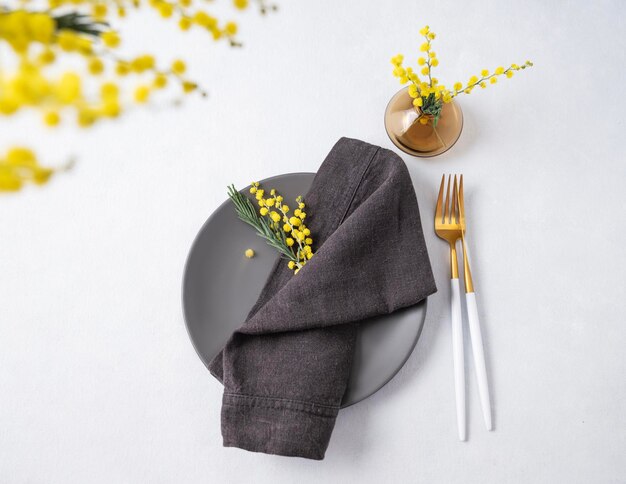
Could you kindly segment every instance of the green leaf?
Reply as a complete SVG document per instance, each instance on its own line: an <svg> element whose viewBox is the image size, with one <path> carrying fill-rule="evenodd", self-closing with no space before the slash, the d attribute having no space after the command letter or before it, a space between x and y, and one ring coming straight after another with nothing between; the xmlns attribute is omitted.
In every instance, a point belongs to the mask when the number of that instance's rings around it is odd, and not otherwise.
<svg viewBox="0 0 626 484"><path fill-rule="evenodd" d="M255 207L249 198L240 192L232 184L226 188L229 197L233 203L239 219L251 226L256 230L257 234L264 239L266 243L283 255L284 257L297 263L298 261L292 250L286 243L286 238L282 230L274 231L268 219L264 218L258 214Z"/></svg>
<svg viewBox="0 0 626 484"><path fill-rule="evenodd" d="M96 37L100 36L105 29L109 27L108 23L94 20L88 15L76 12L69 13L53 17L56 25L56 30L70 30L87 35L90 35Z"/></svg>

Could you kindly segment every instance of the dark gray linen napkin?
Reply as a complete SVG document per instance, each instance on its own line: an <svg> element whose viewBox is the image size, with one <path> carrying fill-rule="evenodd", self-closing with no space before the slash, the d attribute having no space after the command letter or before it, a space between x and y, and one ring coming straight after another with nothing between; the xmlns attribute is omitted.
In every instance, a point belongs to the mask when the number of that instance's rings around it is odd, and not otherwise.
<svg viewBox="0 0 626 484"><path fill-rule="evenodd" d="M221 420L224 446L237 447L251 451L323 460L348 380L354 352L356 332L360 321L416 304L436 290L423 235L415 192L405 163L393 152L354 139L342 138L335 145L321 166L305 199L308 225L314 238L315 256L295 275L287 267L286 261L278 260L245 323L233 334L223 350L210 364L211 373L224 384Z"/></svg>

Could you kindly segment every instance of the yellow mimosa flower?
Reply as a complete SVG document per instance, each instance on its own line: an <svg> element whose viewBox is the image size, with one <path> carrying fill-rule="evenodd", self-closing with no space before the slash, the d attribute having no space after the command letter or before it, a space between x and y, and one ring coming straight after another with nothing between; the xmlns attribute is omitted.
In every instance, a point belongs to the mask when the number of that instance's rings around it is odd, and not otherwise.
<svg viewBox="0 0 626 484"><path fill-rule="evenodd" d="M227 22L224 29L227 35L232 35L230 36L236 35L236 34L238 30L237 24L233 22Z"/></svg>
<svg viewBox="0 0 626 484"><path fill-rule="evenodd" d="M102 33L101 38L106 47L114 48L117 47L120 43L120 38L118 34L116 32L112 31L107 31L107 32Z"/></svg>
<svg viewBox="0 0 626 484"><path fill-rule="evenodd" d="M432 68L439 66L439 61L431 43L436 38L436 34L430 31L430 27L426 26L419 30L425 41L420 44L419 50L422 54L417 58L418 71L421 76L427 76L424 82L415 74L410 66L402 67L400 62L404 59L400 53L391 59L394 66L393 75L400 78L401 83L412 82L407 91L412 100L413 105L422 109L428 116L419 118L419 123L428 124L429 119L433 121L433 128L437 126L443 103L451 103L454 97L462 93L470 94L475 87L479 86L484 89L487 85L487 81L492 84L497 83L497 76L506 75L508 79L514 75L514 71L523 69L533 66L532 61L527 61L522 65L513 64L506 70L501 66L497 67L492 75L488 69L480 69L480 78L475 75L471 76L466 84L454 82L452 91L448 89L432 76Z"/></svg>
<svg viewBox="0 0 626 484"><path fill-rule="evenodd" d="M150 91L149 87L144 85L145 86L141 86L137 87L134 93L134 100L139 103L144 103L148 101L150 93Z"/></svg>
<svg viewBox="0 0 626 484"><path fill-rule="evenodd" d="M183 74L186 70L186 65L183 60L177 59L172 63L171 67L172 71L176 74Z"/></svg>
<svg viewBox="0 0 626 484"><path fill-rule="evenodd" d="M279 222L281 220L281 216L277 213L278 212L272 211L270 215L272 220L275 222Z"/></svg>
<svg viewBox="0 0 626 484"><path fill-rule="evenodd" d="M154 86L157 88L161 89L167 86L167 77L163 74L160 73L155 76L154 82Z"/></svg>
<svg viewBox="0 0 626 484"><path fill-rule="evenodd" d="M101 59L97 58L93 58L89 60L88 68L89 72L94 75L96 75L101 74L104 70L104 65Z"/></svg>
<svg viewBox="0 0 626 484"><path fill-rule="evenodd" d="M51 126L57 126L60 122L60 117L57 111L48 111L44 116L44 121L46 125Z"/></svg>
<svg viewBox="0 0 626 484"><path fill-rule="evenodd" d="M179 25L180 30L185 31L189 30L191 28L192 22L188 17L181 17L178 22L178 27Z"/></svg>

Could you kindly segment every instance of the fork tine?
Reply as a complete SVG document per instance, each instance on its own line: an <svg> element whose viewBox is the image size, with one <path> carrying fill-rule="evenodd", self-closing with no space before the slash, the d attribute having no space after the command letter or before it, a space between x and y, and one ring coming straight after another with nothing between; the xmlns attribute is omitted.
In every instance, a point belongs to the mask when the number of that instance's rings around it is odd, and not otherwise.
<svg viewBox="0 0 626 484"><path fill-rule="evenodd" d="M450 207L450 189L451 175L449 175L448 178L447 191L445 201L444 219L443 222L445 223L449 223Z"/></svg>
<svg viewBox="0 0 626 484"><path fill-rule="evenodd" d="M457 177L456 173L454 177L453 196L451 214L452 223L458 223L460 219L459 213L458 202L459 198L458 191Z"/></svg>
<svg viewBox="0 0 626 484"><path fill-rule="evenodd" d="M459 190L459 203L458 201L459 209L460 223L464 224L465 220L464 202L463 181L463 176L461 173L460 177Z"/></svg>
<svg viewBox="0 0 626 484"><path fill-rule="evenodd" d="M438 196L437 200L435 217L435 221L441 223L442 219L442 211L443 195L445 179L445 173L442 177L442 179Z"/></svg>

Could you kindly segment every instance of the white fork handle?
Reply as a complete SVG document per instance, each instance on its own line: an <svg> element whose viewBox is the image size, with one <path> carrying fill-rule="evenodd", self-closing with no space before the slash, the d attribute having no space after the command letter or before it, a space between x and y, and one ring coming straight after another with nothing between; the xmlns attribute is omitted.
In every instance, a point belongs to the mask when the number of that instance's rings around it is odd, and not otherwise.
<svg viewBox="0 0 626 484"><path fill-rule="evenodd" d="M466 293L466 299L469 325L473 355L481 404L485 425L488 430L492 430L492 419L489 390L484 353L482 336L476 302L475 292Z"/></svg>
<svg viewBox="0 0 626 484"><path fill-rule="evenodd" d="M452 340L453 354L456 406L458 430L459 440L466 441L466 416L465 393L464 351L463 346L463 334L461 312L461 303L459 279L451 279L451 320Z"/></svg>

